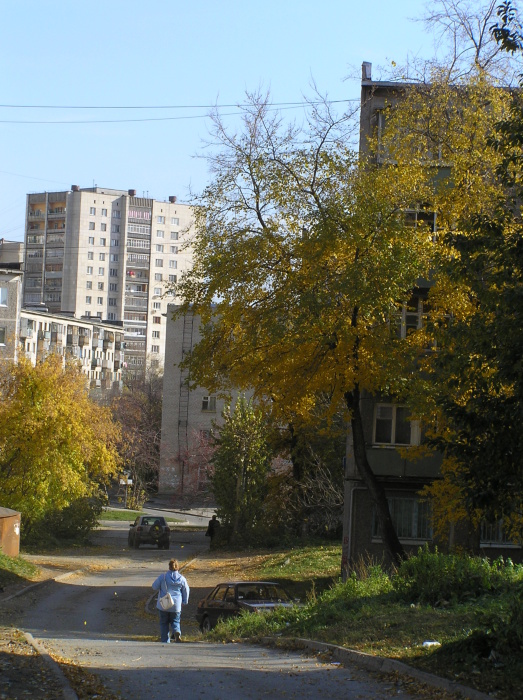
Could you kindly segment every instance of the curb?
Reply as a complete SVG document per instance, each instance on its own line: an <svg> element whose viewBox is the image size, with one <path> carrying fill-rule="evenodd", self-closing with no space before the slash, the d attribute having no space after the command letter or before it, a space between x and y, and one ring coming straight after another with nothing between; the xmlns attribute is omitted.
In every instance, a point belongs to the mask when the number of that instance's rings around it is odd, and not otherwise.
<svg viewBox="0 0 523 700"><path fill-rule="evenodd" d="M4 598L0 598L0 606L4 603L25 593L31 590L42 586L52 581L55 582L59 582L65 580L69 577L78 574L82 573L86 570L82 569L73 571L67 572L56 577L51 577L35 583L25 587L18 591Z"/></svg>
<svg viewBox="0 0 523 700"><path fill-rule="evenodd" d="M71 686L68 680L64 674L60 666L49 654L42 643L34 638L30 633L24 631L24 635L27 641L37 652L50 669L61 686L64 700L78 700L78 696Z"/></svg>
<svg viewBox="0 0 523 700"><path fill-rule="evenodd" d="M21 630L26 640L35 650L41 657L55 677L62 689L62 695L65 700L78 700L78 697L63 672L59 664L53 659L40 641L34 638L31 633ZM25 587L9 596L0 600L0 605L29 591L42 586L50 582L60 582L76 574L82 573L84 569L67 572L56 577L50 578Z"/></svg>
<svg viewBox="0 0 523 700"><path fill-rule="evenodd" d="M260 640L262 644L269 646L291 646L316 651L331 652L334 658L345 664L351 662L372 671L384 673L397 673L411 677L423 683L455 694L460 693L462 697L471 700L492 700L492 696L450 680L422 671L396 660L372 655L336 645L300 638L262 637Z"/></svg>

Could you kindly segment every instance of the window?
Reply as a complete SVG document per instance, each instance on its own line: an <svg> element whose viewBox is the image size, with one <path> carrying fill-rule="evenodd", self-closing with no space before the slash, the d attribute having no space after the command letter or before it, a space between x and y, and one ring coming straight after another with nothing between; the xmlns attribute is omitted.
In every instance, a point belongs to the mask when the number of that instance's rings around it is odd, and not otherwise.
<svg viewBox="0 0 523 700"><path fill-rule="evenodd" d="M107 316L108 318L108 320L116 320L116 314L113 312L109 312Z"/></svg>
<svg viewBox="0 0 523 700"><path fill-rule="evenodd" d="M118 275L118 270L115 268L110 268L110 270L109 275L112 277L117 277Z"/></svg>
<svg viewBox="0 0 523 700"><path fill-rule="evenodd" d="M119 233L120 231L120 225L114 224L112 224L111 228L111 232L114 233Z"/></svg>
<svg viewBox="0 0 523 700"><path fill-rule="evenodd" d="M482 547L489 546L517 546L514 540L510 539L505 531L503 519L494 523L485 521L481 522L480 541Z"/></svg>
<svg viewBox="0 0 523 700"><path fill-rule="evenodd" d="M7 287L0 287L0 306L7 306L8 300L8 291Z"/></svg>
<svg viewBox="0 0 523 700"><path fill-rule="evenodd" d="M113 219L114 218L120 219L121 217L121 211L117 210L113 210L112 215Z"/></svg>
<svg viewBox="0 0 523 700"><path fill-rule="evenodd" d="M99 275L103 276L105 271L105 268L103 267L99 267L98 270L98 275Z"/></svg>
<svg viewBox="0 0 523 700"><path fill-rule="evenodd" d="M158 331L154 330L153 332L152 330L152 337L156 339L159 339L160 337L160 331Z"/></svg>
<svg viewBox="0 0 523 700"><path fill-rule="evenodd" d="M92 288L92 281L87 281L86 284L86 289L91 290Z"/></svg>
<svg viewBox="0 0 523 700"><path fill-rule="evenodd" d="M157 216L157 223L164 224L165 222L165 216Z"/></svg>
<svg viewBox="0 0 523 700"><path fill-rule="evenodd" d="M202 399L202 411L206 411L215 412L216 410L216 396L204 396Z"/></svg>
<svg viewBox="0 0 523 700"><path fill-rule="evenodd" d="M160 352L160 348L159 345L152 345L151 348L151 352L154 353L158 353Z"/></svg>
<svg viewBox="0 0 523 700"><path fill-rule="evenodd" d="M106 246L106 238L100 238L100 245L102 246Z"/></svg>
<svg viewBox="0 0 523 700"><path fill-rule="evenodd" d="M107 231L107 224L103 223L101 223L100 227L103 232Z"/></svg>
<svg viewBox="0 0 523 700"><path fill-rule="evenodd" d="M109 297L108 302L108 306L114 307L117 306L117 300L118 299Z"/></svg>
<svg viewBox="0 0 523 700"><path fill-rule="evenodd" d="M93 222L89 222L89 230L95 230L95 223Z"/></svg>
<svg viewBox="0 0 523 700"><path fill-rule="evenodd" d="M170 260L169 263L169 268L174 269L178 268L177 267L177 261L175 260Z"/></svg>
<svg viewBox="0 0 523 700"><path fill-rule="evenodd" d="M97 304L99 305L103 305L103 297L97 297Z"/></svg>
<svg viewBox="0 0 523 700"><path fill-rule="evenodd" d="M101 211L101 215L107 217L107 209L102 208Z"/></svg>
<svg viewBox="0 0 523 700"><path fill-rule="evenodd" d="M6 343L6 328L2 326L0 326L0 345L5 345Z"/></svg>
<svg viewBox="0 0 523 700"><path fill-rule="evenodd" d="M94 237L90 236L88 238L88 242L90 245L94 245L95 240Z"/></svg>
<svg viewBox="0 0 523 700"><path fill-rule="evenodd" d="M177 275L170 274L169 277L169 282L174 283L178 282L177 281Z"/></svg>
<svg viewBox="0 0 523 700"><path fill-rule="evenodd" d="M86 304L91 304L92 300L92 297L90 296L86 296L85 300Z"/></svg>
<svg viewBox="0 0 523 700"><path fill-rule="evenodd" d="M170 248L170 253L173 254L177 254L178 252L178 246L175 246L171 245Z"/></svg>
<svg viewBox="0 0 523 700"><path fill-rule="evenodd" d="M164 238L164 230L156 230L156 234L157 238Z"/></svg>
<svg viewBox="0 0 523 700"><path fill-rule="evenodd" d="M118 247L119 245L119 239L111 239L111 246L114 247Z"/></svg>
<svg viewBox="0 0 523 700"><path fill-rule="evenodd" d="M93 267L91 266L87 266L87 273L88 275L93 274Z"/></svg>
<svg viewBox="0 0 523 700"><path fill-rule="evenodd" d="M156 259L155 262L155 266L158 267L163 267L163 259Z"/></svg>
<svg viewBox="0 0 523 700"><path fill-rule="evenodd" d="M178 232L172 231L171 232L171 240L178 240Z"/></svg>
<svg viewBox="0 0 523 700"><path fill-rule="evenodd" d="M161 308L161 303L159 302L153 302L153 310L160 310Z"/></svg>
<svg viewBox="0 0 523 700"><path fill-rule="evenodd" d="M88 260L93 260L94 258L94 253L92 251L88 251Z"/></svg>
<svg viewBox="0 0 523 700"><path fill-rule="evenodd" d="M96 215L96 208L94 207L90 207L90 215Z"/></svg>
<svg viewBox="0 0 523 700"><path fill-rule="evenodd" d="M98 282L98 290L103 291L104 289L104 282Z"/></svg>
<svg viewBox="0 0 523 700"><path fill-rule="evenodd" d="M105 261L105 253L99 253L99 260L101 261Z"/></svg>
<svg viewBox="0 0 523 700"><path fill-rule="evenodd" d="M171 225L179 225L179 218L173 217L171 219Z"/></svg>
<svg viewBox="0 0 523 700"><path fill-rule="evenodd" d="M156 296L160 296L162 293L162 289L159 287L155 287L154 290L154 295Z"/></svg>
<svg viewBox="0 0 523 700"><path fill-rule="evenodd" d="M154 276L155 281L162 281L163 278L161 273L155 273Z"/></svg>
<svg viewBox="0 0 523 700"><path fill-rule="evenodd" d="M161 322L161 317L159 316L153 316L153 323L156 324L160 324Z"/></svg>
<svg viewBox="0 0 523 700"><path fill-rule="evenodd" d="M117 287L118 287L117 283L109 283L109 291L117 292Z"/></svg>
<svg viewBox="0 0 523 700"><path fill-rule="evenodd" d="M412 423L408 419L409 411L406 407L389 404L378 404L375 410L374 433L374 439L374 444L405 445L415 444L413 437Z"/></svg>
<svg viewBox="0 0 523 700"><path fill-rule="evenodd" d="M409 302L403 305L399 311L395 315L396 322L395 333L398 338L406 338L410 333L419 329L422 327L423 307L423 302L421 297L417 296L413 296Z"/></svg>
<svg viewBox="0 0 523 700"><path fill-rule="evenodd" d="M156 244L156 252L160 252L163 253L164 251L164 246L161 244Z"/></svg>
<svg viewBox="0 0 523 700"><path fill-rule="evenodd" d="M118 254L111 254L110 257L110 261L113 262L118 262Z"/></svg>
<svg viewBox="0 0 523 700"><path fill-rule="evenodd" d="M410 497L387 497L392 520L399 539L409 539L432 540L431 513L431 506L430 501L420 499L414 496ZM372 537L381 537L376 510L373 511Z"/></svg>

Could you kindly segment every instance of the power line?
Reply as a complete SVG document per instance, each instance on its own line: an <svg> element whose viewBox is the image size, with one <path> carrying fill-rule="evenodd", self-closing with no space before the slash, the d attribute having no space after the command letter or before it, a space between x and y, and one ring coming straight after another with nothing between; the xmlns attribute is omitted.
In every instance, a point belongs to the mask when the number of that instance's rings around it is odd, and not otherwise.
<svg viewBox="0 0 523 700"><path fill-rule="evenodd" d="M96 119L72 120L0 120L0 123L9 124L72 124L70 125L83 124L116 123L129 123L152 122L183 120L208 118L209 114L200 114L198 115L189 115L165 117L156 117L125 119ZM268 107L268 111L280 111L300 108L306 106L313 106L323 104L322 102L304 102L300 103L282 103L279 105L272 105ZM328 104L354 102L360 100L352 99L331 101ZM231 112L222 114L221 116L235 116L243 114L245 112ZM125 109L134 109L132 108L122 108Z"/></svg>
<svg viewBox="0 0 523 700"><path fill-rule="evenodd" d="M152 105L148 106L140 105L129 106L129 105L114 106L94 105L28 105L0 104L0 108L40 109L99 109L103 110L108 109L123 109L127 110L138 109L204 109L237 108L242 105L235 104L185 105ZM276 107L314 105L323 104L323 101L313 101L309 102L303 101L298 102L279 102L269 103L269 106ZM334 104L360 100L354 97L353 99L333 100L325 100L329 104Z"/></svg>

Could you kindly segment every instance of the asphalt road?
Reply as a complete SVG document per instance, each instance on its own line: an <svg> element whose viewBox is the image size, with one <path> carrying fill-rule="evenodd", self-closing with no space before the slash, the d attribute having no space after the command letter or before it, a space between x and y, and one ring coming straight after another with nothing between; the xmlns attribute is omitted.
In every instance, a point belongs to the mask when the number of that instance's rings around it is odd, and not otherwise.
<svg viewBox="0 0 523 700"><path fill-rule="evenodd" d="M191 601L182 613L182 633L193 641L167 645L159 643L157 616L146 613L145 606L152 593L151 582L166 569L167 560L174 555L181 561L189 559L208 546L202 532L173 532L171 551L167 552L144 546L138 550L129 550L127 546L128 523L111 525L98 534L106 552L94 561L83 562L95 568L88 573L73 576L60 583L53 581L24 595L24 605L19 608L20 625L56 654L75 661L101 677L108 688L129 700L152 700L180 695L186 700L242 700L246 698L357 698L361 700L383 700L391 698L413 698L393 683L381 683L362 670L321 661L318 657L308 657L299 652L290 652L243 644L214 644L203 642L193 617L196 603L217 581L195 573L188 574L191 590ZM108 546L114 554L107 555Z"/></svg>

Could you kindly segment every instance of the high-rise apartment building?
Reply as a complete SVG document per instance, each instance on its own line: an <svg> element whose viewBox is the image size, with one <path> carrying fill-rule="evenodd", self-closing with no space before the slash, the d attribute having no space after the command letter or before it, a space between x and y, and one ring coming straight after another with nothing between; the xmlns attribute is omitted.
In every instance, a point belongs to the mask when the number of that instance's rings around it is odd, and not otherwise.
<svg viewBox="0 0 523 700"><path fill-rule="evenodd" d="M190 238L192 211L190 206L178 203L175 196L164 202L137 196L134 190L124 191L97 187L83 188L73 185L70 191L31 194L27 195L23 304L43 304L51 313L68 312L78 317L96 317L123 324L125 339L125 359L128 371L138 373L144 370L146 362L160 366L164 363L167 303L176 300L166 292L182 272L192 264L191 250L186 245Z"/></svg>

